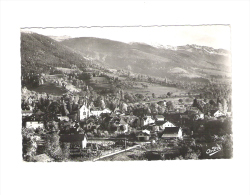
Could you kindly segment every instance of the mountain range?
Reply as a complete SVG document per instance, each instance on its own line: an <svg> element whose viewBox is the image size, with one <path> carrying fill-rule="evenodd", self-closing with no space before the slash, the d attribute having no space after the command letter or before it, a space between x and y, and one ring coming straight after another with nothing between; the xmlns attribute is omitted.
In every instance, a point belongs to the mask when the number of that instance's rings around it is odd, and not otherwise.
<svg viewBox="0 0 250 195"><path fill-rule="evenodd" d="M34 33L30 33L21 32L21 61L22 67L41 67L46 66L69 67L74 64L80 67L85 67L89 60L104 67L114 69L122 69L137 73L160 77L167 77L171 79L176 79L178 73L178 77L202 77L212 75L230 75L231 73L230 67L231 57L230 52L222 49L215 49L210 47L194 45L176 46L178 47L160 45L154 46L143 43L126 43L105 39L90 37L71 38L67 36L61 37L50 37Z"/></svg>
<svg viewBox="0 0 250 195"><path fill-rule="evenodd" d="M62 44L80 52L84 56L96 61L105 66L110 68L130 70L135 73L139 73L162 77L171 76L172 70L177 68L182 69L187 73L186 77L193 74L199 76L196 70L209 70L218 71L221 75L223 71L230 72L230 52L222 49L214 49L210 47L194 45L189 45L174 47L158 46L158 47L142 43L126 43L105 39L89 37L83 37L79 38L73 38L61 41Z"/></svg>

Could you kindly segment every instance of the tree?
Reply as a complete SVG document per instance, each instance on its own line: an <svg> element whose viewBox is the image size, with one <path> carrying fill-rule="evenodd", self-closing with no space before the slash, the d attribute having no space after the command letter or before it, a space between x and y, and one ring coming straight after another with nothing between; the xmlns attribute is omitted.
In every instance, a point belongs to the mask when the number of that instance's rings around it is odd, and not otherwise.
<svg viewBox="0 0 250 195"><path fill-rule="evenodd" d="M152 112L151 111L150 107L148 106L144 108L145 110L145 114L147 115L151 115Z"/></svg>
<svg viewBox="0 0 250 195"><path fill-rule="evenodd" d="M179 102L182 103L183 103L183 99L179 99Z"/></svg>
<svg viewBox="0 0 250 195"><path fill-rule="evenodd" d="M174 106L172 101L168 101L166 104L166 106L168 110L168 111L173 110L174 110Z"/></svg>
<svg viewBox="0 0 250 195"><path fill-rule="evenodd" d="M198 160L201 154L201 151L198 149L191 149L194 147L190 147L184 146L181 148L181 156L175 158L175 159L180 160L190 160L188 159Z"/></svg>
<svg viewBox="0 0 250 195"><path fill-rule="evenodd" d="M193 102L193 106L192 104L193 107L198 107L198 102L196 98L195 98Z"/></svg>
<svg viewBox="0 0 250 195"><path fill-rule="evenodd" d="M30 128L22 128L23 147L23 156L24 160L31 161L34 156L36 155L37 147L37 142L40 138L40 136L36 136L35 133L34 129Z"/></svg>
<svg viewBox="0 0 250 195"><path fill-rule="evenodd" d="M61 143L62 157L63 160L66 160L70 158L70 143L62 142L64 143Z"/></svg>
<svg viewBox="0 0 250 195"><path fill-rule="evenodd" d="M209 100L209 104L213 106L217 105L216 104L214 100Z"/></svg>
<svg viewBox="0 0 250 195"><path fill-rule="evenodd" d="M219 111L223 112L223 107L221 103L219 101L218 106Z"/></svg>
<svg viewBox="0 0 250 195"><path fill-rule="evenodd" d="M121 99L124 99L124 94L123 90L120 90Z"/></svg>
<svg viewBox="0 0 250 195"><path fill-rule="evenodd" d="M103 96L98 96L97 101L97 106L101 108L102 109L104 109L106 106L104 101L102 97Z"/></svg>
<svg viewBox="0 0 250 195"><path fill-rule="evenodd" d="M69 113L72 113L72 108L73 106L71 101L69 101L67 105L67 110L68 108Z"/></svg>
<svg viewBox="0 0 250 195"><path fill-rule="evenodd" d="M208 114L211 110L211 106L208 102L207 104L205 104L203 108L204 114Z"/></svg>
<svg viewBox="0 0 250 195"><path fill-rule="evenodd" d="M227 102L225 98L223 98L221 102L222 102L222 110L224 114L226 114L228 110L228 106Z"/></svg>
<svg viewBox="0 0 250 195"><path fill-rule="evenodd" d="M233 156L233 139L231 135L226 135L222 137L222 141L223 139L222 143L224 155L224 158L232 158Z"/></svg>
<svg viewBox="0 0 250 195"><path fill-rule="evenodd" d="M60 137L56 132L55 132L51 134L47 134L45 138L45 153L51 157L56 160L62 160L63 156L62 149L61 149L59 141Z"/></svg>
<svg viewBox="0 0 250 195"><path fill-rule="evenodd" d="M142 100L144 97L144 95L142 94L138 94L134 95L139 99Z"/></svg>
<svg viewBox="0 0 250 195"><path fill-rule="evenodd" d="M56 114L60 113L60 104L57 102L52 102L48 107L48 111L52 114Z"/></svg>
<svg viewBox="0 0 250 195"><path fill-rule="evenodd" d="M134 102L134 98L131 94L127 93L124 95L124 99L129 100L129 102Z"/></svg>
<svg viewBox="0 0 250 195"><path fill-rule="evenodd" d="M165 110L165 107L159 106L158 111L159 114L164 114Z"/></svg>
<svg viewBox="0 0 250 195"><path fill-rule="evenodd" d="M189 159L198 160L200 155L201 155L201 152L197 151L199 152L192 151L192 150L191 148L185 156L185 159Z"/></svg>
<svg viewBox="0 0 250 195"><path fill-rule="evenodd" d="M152 113L158 114L158 109L159 105L156 103L151 103L150 108Z"/></svg>

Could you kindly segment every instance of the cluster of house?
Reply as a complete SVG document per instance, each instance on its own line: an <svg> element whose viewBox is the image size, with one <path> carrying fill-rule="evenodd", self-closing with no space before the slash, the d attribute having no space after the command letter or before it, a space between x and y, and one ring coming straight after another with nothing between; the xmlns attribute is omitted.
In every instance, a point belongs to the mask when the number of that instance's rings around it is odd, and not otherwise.
<svg viewBox="0 0 250 195"><path fill-rule="evenodd" d="M145 141L149 140L153 136L165 138L182 138L183 134L182 125L190 120L204 120L204 114L196 107L191 106L186 109L185 113L181 112L174 112L178 114L176 122L173 120L170 121L165 118L170 119L168 116L158 115L139 117L132 114L122 112L118 107L113 111L107 108L101 109L96 107L92 107L85 103L75 111L66 116L57 115L58 121L68 122L70 127L83 129L85 131L90 132L95 130L108 131L122 133L130 133L132 128L136 130L136 136L137 140ZM43 121L37 121L26 121L26 128L39 128L43 129L44 125ZM219 110L215 110L211 112L212 116L217 118L226 115ZM30 116L34 115L32 110L23 110L22 113L23 117ZM184 105L177 105L177 109L184 109ZM171 116L174 117L174 114Z"/></svg>
<svg viewBox="0 0 250 195"><path fill-rule="evenodd" d="M97 129L100 128L100 124L108 131L114 131L122 133L129 133L131 128L137 129L136 136L138 140L145 141L149 140L153 133L158 132L162 132L162 137L169 137L182 138L182 131L181 127L177 127L169 121L165 120L165 117L162 115L149 116L139 117L134 115L128 114L123 113L118 107L112 112L108 109L101 110L99 109L90 109L84 104L78 111L78 121L84 121L83 126L85 130ZM100 119L99 121L85 120L92 116L94 116Z"/></svg>
<svg viewBox="0 0 250 195"><path fill-rule="evenodd" d="M71 126L76 126L76 122L83 130L90 131L95 129L115 132L122 133L129 133L132 128L137 129L141 129L137 131L136 136L138 140L149 140L152 132L163 132L163 136L170 137L182 137L182 131L180 127L176 127L174 124L169 121L166 121L164 116L162 115L139 117L132 115L131 114L127 115L117 108L112 112L109 108L102 109L96 108L91 108L87 105L83 104L77 112L74 117L70 116L58 116L59 120L71 123ZM44 125L43 121L26 121L26 128L35 128L33 129L39 128L43 129ZM23 111L22 113L24 117L33 115L33 111Z"/></svg>

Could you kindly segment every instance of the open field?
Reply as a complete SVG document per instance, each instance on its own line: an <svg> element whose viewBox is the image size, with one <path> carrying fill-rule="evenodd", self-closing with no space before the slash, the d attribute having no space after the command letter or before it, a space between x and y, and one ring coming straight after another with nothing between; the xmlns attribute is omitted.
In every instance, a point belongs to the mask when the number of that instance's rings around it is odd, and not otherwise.
<svg viewBox="0 0 250 195"><path fill-rule="evenodd" d="M92 79L86 81L86 84L94 88L95 89L99 90L108 89L111 87L111 84L109 83L107 78L103 77L95 77L91 78Z"/></svg>
<svg viewBox="0 0 250 195"><path fill-rule="evenodd" d="M134 82L138 85L135 85L135 88L128 89L124 89L124 93L125 92L136 94L141 94L151 96L153 92L157 97L162 95L166 95L169 92L174 93L171 95L180 95L180 93L188 93L188 90L178 89L174 87L169 87L163 86L156 84L152 84L144 82ZM86 83L96 89L109 89L111 86L108 81L105 77L93 77ZM127 78L123 77L119 77L120 80L124 80ZM141 85L146 85L149 87L145 88Z"/></svg>
<svg viewBox="0 0 250 195"><path fill-rule="evenodd" d="M30 89L31 90L32 90L38 93L46 93L58 96L60 96L68 91L66 91L66 90L62 88L50 83L45 83L47 84L41 85L38 87Z"/></svg>
<svg viewBox="0 0 250 195"><path fill-rule="evenodd" d="M205 69L203 69L203 72L210 75L220 75L224 76L225 75L230 77L232 74L231 72L217 70Z"/></svg>
<svg viewBox="0 0 250 195"><path fill-rule="evenodd" d="M180 89L178 89L174 87L169 87L163 86L156 84L151 84L143 82L138 82L138 88L134 89L129 89L123 90L129 93L139 93L144 95L148 95L151 96L153 92L158 98L158 96L167 94L169 92L174 93L171 95L180 95L180 93L188 93L188 90ZM145 84L149 86L147 88L143 88L141 85L141 84Z"/></svg>

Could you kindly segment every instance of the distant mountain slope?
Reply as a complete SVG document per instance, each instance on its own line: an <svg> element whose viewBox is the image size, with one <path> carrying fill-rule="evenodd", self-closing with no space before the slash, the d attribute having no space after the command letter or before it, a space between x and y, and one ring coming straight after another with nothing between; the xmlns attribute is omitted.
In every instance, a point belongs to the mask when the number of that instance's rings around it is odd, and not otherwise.
<svg viewBox="0 0 250 195"><path fill-rule="evenodd" d="M33 33L29 33L21 32L21 63L22 67L33 69L47 67L45 66L60 67L69 67L72 65L81 66L85 66L86 60L79 54L71 49L48 37L39 34Z"/></svg>
<svg viewBox="0 0 250 195"><path fill-rule="evenodd" d="M195 70L202 69L211 69L221 71L225 71L228 67L230 57L227 51L223 50L216 50L212 48L203 46L191 45L181 46L174 49L171 48L157 47L141 43L134 43L128 44L112 40L89 37L84 37L80 38L74 38L65 40L61 42L64 45L79 51L83 54L82 55L97 61L110 68L123 69L130 69L136 73L148 74L154 76L161 76L159 77L171 76L171 69L178 67L187 71L186 74L190 74L189 69Z"/></svg>

